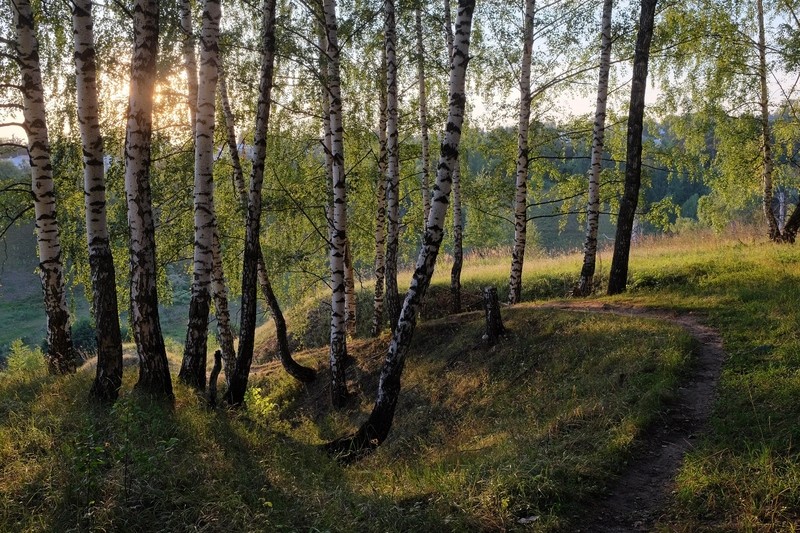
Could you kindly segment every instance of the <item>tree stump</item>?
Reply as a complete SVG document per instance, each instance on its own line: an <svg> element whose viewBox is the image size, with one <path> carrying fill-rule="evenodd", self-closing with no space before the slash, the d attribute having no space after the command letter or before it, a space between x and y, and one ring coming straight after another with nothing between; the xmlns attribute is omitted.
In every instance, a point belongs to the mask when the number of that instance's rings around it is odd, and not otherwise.
<svg viewBox="0 0 800 533"><path fill-rule="evenodd" d="M210 374L209 381L209 390L208 403L210 408L215 408L217 403L216 395L217 393L217 381L222 368L222 354L221 350L217 350L214 354L214 365Z"/></svg>
<svg viewBox="0 0 800 533"><path fill-rule="evenodd" d="M483 291L483 299L486 322L486 332L483 338L490 346L496 344L500 337L506 331L503 325L502 320L496 287L486 287Z"/></svg>

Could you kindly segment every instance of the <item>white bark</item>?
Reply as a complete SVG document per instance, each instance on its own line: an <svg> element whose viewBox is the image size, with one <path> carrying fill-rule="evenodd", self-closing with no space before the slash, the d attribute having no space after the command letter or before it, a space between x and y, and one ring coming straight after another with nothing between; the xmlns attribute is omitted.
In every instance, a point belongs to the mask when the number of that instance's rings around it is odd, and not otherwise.
<svg viewBox="0 0 800 533"><path fill-rule="evenodd" d="M179 5L181 30L183 33L182 52L184 64L184 69L187 75L187 81L190 122L193 139L196 134L195 130L197 119L197 104L198 90L197 67L195 48L195 37L193 29L191 0L180 0Z"/></svg>
<svg viewBox="0 0 800 533"><path fill-rule="evenodd" d="M26 0L12 0L18 61L21 77L24 125L28 138L28 149L30 161L35 214L35 221L39 258L39 268L43 291L45 311L47 320L48 365L51 373L65 373L74 372L77 362L73 348L69 326L69 315L65 297L59 228L56 217L55 192L52 175L44 96L38 50L39 46L34 27L34 19L30 3Z"/></svg>
<svg viewBox="0 0 800 533"><path fill-rule="evenodd" d="M390 430L400 391L400 380L413 334L420 305L429 286L444 233L444 225L451 189L452 173L457 161L466 100L465 89L465 77L469 56L469 42L474 0L460 0L455 35L454 51L451 60L449 92L450 96L448 121L445 136L442 144L431 210L427 223L423 244L418 257L411 284L404 301L399 321L393 335L380 377L376 402L371 415L355 435L331 443L328 449L344 455L357 455L375 447L384 441Z"/></svg>
<svg viewBox="0 0 800 533"><path fill-rule="evenodd" d="M103 158L103 140L101 136L99 121L93 24L90 0L74 0L72 4L72 18L74 38L77 103L83 158L85 216L93 298L93 313L96 325L97 351L96 376L90 394L99 400L112 401L117 398L122 379L122 349L117 300L115 271L107 227L106 204L106 193Z"/></svg>
<svg viewBox="0 0 800 533"><path fill-rule="evenodd" d="M158 2L154 0L135 0L133 12L134 39L125 149L125 184L130 237L131 293L131 322L140 362L140 372L137 387L144 391L171 398L173 394L169 371L159 319L156 284L155 236L150 179L152 116L155 84L159 23Z"/></svg>
<svg viewBox="0 0 800 533"><path fill-rule="evenodd" d="M603 12L601 26L601 42L600 65L595 117L593 128L593 138L588 191L587 224L584 245L584 261L580 277L574 291L574 296L588 296L593 291L593 279L595 274L600 203L600 178L604 145L604 140L611 52L612 47L611 30L613 0L604 0Z"/></svg>
<svg viewBox="0 0 800 533"><path fill-rule="evenodd" d="M330 151L332 162L332 189L333 199L330 256L332 295L330 350L330 361L332 380L331 387L332 401L335 406L342 406L347 396L344 367L347 355L345 313L345 249L347 240L346 199L341 92L340 87L340 54L335 0L323 0L325 23L327 70L327 84L331 138Z"/></svg>
<svg viewBox="0 0 800 533"><path fill-rule="evenodd" d="M218 45L221 8L219 0L205 0L201 38L201 51L195 133L194 223L194 249L192 295L183 362L180 374L181 379L202 390L206 384L207 337L211 279L214 266L214 240L216 221L214 205L213 163L216 91L219 53Z"/></svg>
<svg viewBox="0 0 800 533"><path fill-rule="evenodd" d="M422 7L418 4L415 10L415 22L417 53L417 73L419 108L419 120L421 139L421 172L422 176L421 183L421 189L423 200L424 221L427 221L430 209L430 197L429 184L430 168L429 139L427 117L427 105L426 82L425 70L424 66L425 60L425 51L423 37L422 12Z"/></svg>
<svg viewBox="0 0 800 533"><path fill-rule="evenodd" d="M523 30L523 51L521 60L520 79L520 97L518 123L518 139L516 169L516 183L514 207L515 232L509 288L509 303L514 304L519 303L521 299L522 275L526 242L527 214L527 185L529 170L529 141L528 136L531 107L531 67L535 4L535 0L525 0L525 8Z"/></svg>

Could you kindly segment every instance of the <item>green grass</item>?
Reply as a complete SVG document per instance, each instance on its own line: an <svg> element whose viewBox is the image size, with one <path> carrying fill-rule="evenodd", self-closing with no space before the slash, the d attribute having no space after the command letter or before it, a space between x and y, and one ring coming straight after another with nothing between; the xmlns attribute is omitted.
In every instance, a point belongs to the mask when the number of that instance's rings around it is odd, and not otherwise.
<svg viewBox="0 0 800 533"><path fill-rule="evenodd" d="M206 411L192 392L178 385L173 409L130 393L136 370L127 370L122 398L110 412L85 403L91 373L55 379L34 368L0 374L0 531L99 530L227 530L438 531L521 529L519 517L539 516L529 529L568 532L580 526L580 512L622 472L639 436L670 400L683 375L691 371L692 343L681 330L660 321L540 310L525 304L502 311L510 333L500 345L488 350L481 342L482 319L478 312L437 319L448 306L449 265L440 265L407 364L397 418L389 440L374 455L350 467L342 467L320 453L317 445L355 429L369 411L388 337L351 340L349 347L356 360L349 375L356 398L347 411L329 412L325 370L318 383L305 388L286 377L275 361L255 367L248 412ZM629 293L605 301L695 313L720 330L728 353L708 433L699 438L686 460L659 528L665 531L793 531L800 523L800 341L800 248L771 245L744 233L720 238L707 234L648 242L633 248ZM526 258L524 293L528 296L563 297L579 269L579 256ZM471 258L464 272L465 291L474 294L487 283L506 291L507 257ZM320 330L312 302L289 313L291 320L305 319L308 330ZM324 347L298 353L298 360L324 369L327 353ZM362 295L362 321L369 315L369 294ZM610 253L601 254L601 281L610 261Z"/></svg>

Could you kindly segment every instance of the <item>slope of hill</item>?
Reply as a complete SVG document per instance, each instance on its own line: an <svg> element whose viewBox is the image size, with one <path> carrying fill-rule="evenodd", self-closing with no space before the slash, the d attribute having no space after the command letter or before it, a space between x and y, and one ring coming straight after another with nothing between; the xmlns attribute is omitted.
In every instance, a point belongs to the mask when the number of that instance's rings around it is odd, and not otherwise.
<svg viewBox="0 0 800 533"><path fill-rule="evenodd" d="M232 530L441 531L502 530L572 531L594 527L606 493L640 461L649 439L667 419L680 419L685 387L699 371L695 342L681 329L662 319L586 314L522 304L502 311L510 334L494 349L483 345L480 313L426 319L418 329L406 369L398 415L388 442L367 459L346 468L322 454L317 445L355 429L369 411L388 337L351 340L350 349L356 360L347 373L355 396L346 410L332 413L328 406L324 347L297 353L298 359L321 369L320 381L306 388L286 376L274 361L255 368L246 412L208 411L191 391L179 386L175 407L160 406L130 393L136 371L127 371L122 399L108 411L85 402L91 373L56 379L20 363L37 359L19 349L13 371L0 374L0 530L126 530L215 531ZM723 240L706 233L690 238L652 242L634 252L630 292L620 297L592 299L593 304L660 309L671 315L688 315L719 331L727 354L706 430L686 437L692 444L677 473L663 483L668 499L657 504L655 527L671 531L789 531L800 519L800 456L798 452L800 365L796 325L800 320L800 249L776 246L745 235L729 235ZM529 294L563 294L564 285L577 271L577 256L529 260L525 279ZM504 260L475 261L464 277L476 286L489 283L503 287L507 268ZM433 304L446 307L446 290L431 293Z"/></svg>

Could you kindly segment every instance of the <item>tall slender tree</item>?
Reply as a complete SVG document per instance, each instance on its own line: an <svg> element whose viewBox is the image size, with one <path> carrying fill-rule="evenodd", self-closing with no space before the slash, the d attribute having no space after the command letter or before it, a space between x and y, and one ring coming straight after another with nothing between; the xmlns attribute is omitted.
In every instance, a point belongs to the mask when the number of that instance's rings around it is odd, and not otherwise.
<svg viewBox="0 0 800 533"><path fill-rule="evenodd" d="M523 27L523 49L520 70L520 94L518 128L518 139L516 169L516 185L514 207L515 232L509 287L509 303L514 304L521 302L522 275L526 243L527 215L527 186L529 170L529 141L528 137L531 108L531 70L534 24L535 0L526 0Z"/></svg>
<svg viewBox="0 0 800 533"><path fill-rule="evenodd" d="M262 250L259 245L257 260L257 280L272 315L276 330L280 359L283 367L290 375L303 382L309 382L315 380L316 374L314 369L302 366L293 359L288 339L287 325L277 298L272 288L271 282L266 268ZM243 213L247 213L248 195L244 183L244 177L238 151L234 117L228 96L224 72L220 72L219 85L220 99L226 124L226 139L232 160L234 184ZM234 373L235 357L231 357L229 363L226 358L226 378L230 384L230 376ZM219 308L220 303L215 299L215 305ZM221 320L218 312L218 324ZM225 349L223 343L223 354Z"/></svg>
<svg viewBox="0 0 800 533"><path fill-rule="evenodd" d="M83 155L85 215L91 277L94 316L96 325L97 351L96 375L90 392L91 396L102 401L115 401L122 382L122 348L117 299L115 270L107 226L103 141L100 131L95 51L91 0L73 0L72 5L72 23L73 27L76 75L77 109Z"/></svg>
<svg viewBox="0 0 800 533"><path fill-rule="evenodd" d="M430 166L427 101L425 66L425 50L423 36L422 12L423 6L421 2L415 6L415 23L418 95L419 101L419 121L421 141L421 188L423 203L424 220L426 223L430 209L430 193L429 189L430 173Z"/></svg>
<svg viewBox="0 0 800 533"><path fill-rule="evenodd" d="M39 266L44 298L44 304L47 321L47 352L48 366L51 373L62 374L74 372L78 362L72 343L64 286L59 229L56 213L56 202L51 163L44 94L39 56L39 44L35 31L33 11L28 0L12 0L13 21L16 32L16 59L20 69L24 124L28 139L28 149L31 171L35 216L35 223L39 256Z"/></svg>
<svg viewBox="0 0 800 533"><path fill-rule="evenodd" d="M627 130L627 148L624 191L620 203L614 250L609 280L608 291L609 296L626 291L631 240L639 194L641 178L642 140L646 85L647 79L650 47L652 39L657 0L642 0L639 23L634 55L633 72Z"/></svg>
<svg viewBox="0 0 800 533"><path fill-rule="evenodd" d="M375 255L375 277L374 306L371 335L376 337L381 331L383 324L385 277L386 213L387 207L386 197L387 189L387 106L386 85L384 76L378 76L379 106L379 115L378 136L379 144L378 167L376 189L376 216L375 239L376 248ZM382 54L382 72L386 72L386 52L384 47Z"/></svg>
<svg viewBox="0 0 800 533"><path fill-rule="evenodd" d="M601 27L601 44L599 77L593 133L591 160L589 175L587 218L586 234L584 244L584 260L580 276L573 292L574 296L587 296L593 292L593 282L596 266L597 238L599 223L600 197L600 177L602 166L602 159L604 148L606 114L612 43L611 30L613 0L604 0Z"/></svg>
<svg viewBox="0 0 800 533"><path fill-rule="evenodd" d="M205 0L202 19L203 23L200 41L200 62L195 131L194 225L194 252L192 293L189 310L189 320L183 359L179 376L181 380L201 390L205 390L206 374L208 322L211 298L211 281L214 268L214 237L216 233L216 224L214 202L213 165L216 89L218 75L220 4L219 0Z"/></svg>
<svg viewBox="0 0 800 533"><path fill-rule="evenodd" d="M155 229L150 182L152 119L158 47L159 23L159 8L157 0L135 0L133 10L134 44L133 50L125 148L125 184L130 237L131 301L131 322L140 362L137 390L172 399L173 395L169 368L159 318L156 279Z"/></svg>
<svg viewBox="0 0 800 533"><path fill-rule="evenodd" d="M338 26L335 0L322 0L325 25L326 55L327 65L326 86L329 105L329 116L331 136L330 146L333 204L330 237L330 255L332 298L330 349L331 387L331 398L334 406L343 406L348 396L345 374L345 367L347 356L345 316L345 277L344 268L347 239L347 208L344 157L341 90L340 85L340 51L338 39Z"/></svg>
<svg viewBox="0 0 800 533"><path fill-rule="evenodd" d="M460 171L460 163L456 153L456 163L452 170L452 190L453 196L452 200L453 218L453 264L451 268L451 283L450 287L452 300L452 312L461 313L461 273L463 265L463 230ZM445 37L448 55L451 60L454 53L454 40L451 13L451 5L449 0L444 0L444 23Z"/></svg>
<svg viewBox="0 0 800 533"><path fill-rule="evenodd" d="M260 224L262 205L261 197L266 155L266 137L268 130L272 97L275 49L275 0L264 0L262 7L261 60L256 121L254 136L254 153L248 197L244 256L242 278L242 297L239 349L233 374L230 380L230 385L224 397L225 401L234 406L243 404L253 356L256 318L258 259L261 252L260 243Z"/></svg>
<svg viewBox="0 0 800 533"><path fill-rule="evenodd" d="M393 335L380 377L376 402L368 419L355 434L327 444L328 450L347 459L353 459L381 444L386 438L391 427L400 391L400 381L407 354L416 324L417 314L433 274L436 260L443 239L445 218L449 202L453 169L457 161L466 100L465 87L466 68L469 61L469 43L475 0L459 0L458 15L456 23L454 50L450 63L449 110L445 136L442 142L431 211L427 222L423 245L420 251L410 287L406 295L397 327Z"/></svg>
<svg viewBox="0 0 800 533"><path fill-rule="evenodd" d="M400 310L399 292L397 283L400 223L399 198L399 125L397 67L396 44L396 17L394 0L384 0L384 20L387 90L387 177L386 190L387 212L387 241L385 263L385 305L392 331L395 330Z"/></svg>

